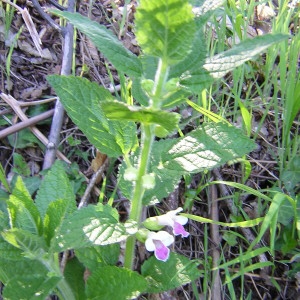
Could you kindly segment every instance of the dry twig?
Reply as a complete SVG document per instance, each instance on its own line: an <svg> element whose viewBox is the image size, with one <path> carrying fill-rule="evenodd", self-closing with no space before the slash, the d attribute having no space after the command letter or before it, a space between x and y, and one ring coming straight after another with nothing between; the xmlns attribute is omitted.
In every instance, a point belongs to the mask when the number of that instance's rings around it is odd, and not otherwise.
<svg viewBox="0 0 300 300"><path fill-rule="evenodd" d="M45 154L44 160L43 169L47 169L51 167L54 161L56 156L57 146L59 143L59 138L63 121L64 113L64 109L62 104L58 99L55 106L54 114L50 131L49 138L49 143L47 144L47 148ZM61 75L68 75L71 73L73 53L73 42L74 30L72 25L69 23L65 26L64 35L63 55L62 64ZM73 13L75 6L75 0L68 0L68 11Z"/></svg>
<svg viewBox="0 0 300 300"><path fill-rule="evenodd" d="M220 255L218 247L220 243L219 226L220 225L212 224L210 225L211 231L211 237L213 242L212 245L212 258L213 268L216 268L212 273L213 282L211 294L212 295L212 299L222 299L221 290L222 285L218 267L219 263ZM219 221L218 199L217 190L216 186L212 185L210 188L211 196L211 219L215 221Z"/></svg>

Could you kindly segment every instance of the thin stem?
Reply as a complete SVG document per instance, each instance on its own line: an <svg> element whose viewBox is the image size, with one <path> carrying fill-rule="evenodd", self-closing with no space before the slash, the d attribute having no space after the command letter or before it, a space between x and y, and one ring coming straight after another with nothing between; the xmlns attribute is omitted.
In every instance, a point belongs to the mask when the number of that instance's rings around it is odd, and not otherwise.
<svg viewBox="0 0 300 300"><path fill-rule="evenodd" d="M139 223L141 218L142 208L142 200L145 190L143 183L143 176L147 174L153 142L155 138L155 134L154 133L156 125L154 124L143 124L141 130L142 128L141 152L139 162L139 167L137 179L135 183L132 201L131 206L130 219L135 221ZM156 109L160 109L162 103L162 99L164 87L168 77L169 68L167 62L160 60L156 73L154 86L153 91L153 97L150 102L150 108ZM133 270L134 254L136 239L133 235L127 239L125 252L125 256L124 267L129 268Z"/></svg>
<svg viewBox="0 0 300 300"><path fill-rule="evenodd" d="M161 108L162 100L163 89L168 77L169 71L169 67L167 63L161 59L159 61L158 67L155 78L155 83L153 89L153 95L154 95L152 99L152 108L157 109Z"/></svg>
<svg viewBox="0 0 300 300"><path fill-rule="evenodd" d="M142 135L143 133L142 142L142 148L140 158L138 176L135 185L131 206L130 219L135 221L140 222L141 215L142 209L142 200L145 190L143 186L143 176L147 174L148 165L151 152L152 144L155 136L153 132L155 127L154 125L144 125L142 129ZM128 238L126 245L124 267L133 269L134 252L135 244L136 240L134 236Z"/></svg>
<svg viewBox="0 0 300 300"><path fill-rule="evenodd" d="M47 259L39 258L40 262L46 267L50 274L51 273L55 274L58 276L62 276L62 274L59 268L58 263L58 259L57 255L54 254L51 258ZM58 283L57 286L58 292L60 295L62 299L75 300L75 297L71 288L65 279L66 278L62 278Z"/></svg>

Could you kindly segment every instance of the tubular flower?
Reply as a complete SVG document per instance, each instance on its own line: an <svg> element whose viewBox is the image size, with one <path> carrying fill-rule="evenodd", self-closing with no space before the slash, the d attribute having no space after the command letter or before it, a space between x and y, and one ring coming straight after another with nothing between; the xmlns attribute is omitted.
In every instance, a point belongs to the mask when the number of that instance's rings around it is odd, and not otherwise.
<svg viewBox="0 0 300 300"><path fill-rule="evenodd" d="M147 250L151 252L154 251L155 256L157 259L166 262L169 257L170 250L169 250L168 246L170 246L174 241L174 237L167 232L166 231L162 231L154 232L150 231L145 242L145 246Z"/></svg>
<svg viewBox="0 0 300 300"><path fill-rule="evenodd" d="M177 213L181 212L184 209L180 207L175 210L170 211L163 215L155 217L157 221L158 225L170 226L174 229L173 230L174 235L180 235L183 237L188 237L189 233L184 229L183 225L184 225L188 222L188 218L187 218L183 216L177 216Z"/></svg>

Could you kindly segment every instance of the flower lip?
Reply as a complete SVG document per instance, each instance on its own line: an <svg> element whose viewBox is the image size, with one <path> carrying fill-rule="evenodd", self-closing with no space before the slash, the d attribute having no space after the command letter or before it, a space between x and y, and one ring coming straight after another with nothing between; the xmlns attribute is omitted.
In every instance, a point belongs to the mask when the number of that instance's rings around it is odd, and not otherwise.
<svg viewBox="0 0 300 300"><path fill-rule="evenodd" d="M185 237L189 236L189 234L184 228L182 225L184 225L188 222L188 218L183 216L179 216L176 214L180 212L184 209L180 207L175 210L172 210L163 215L159 216L156 217L158 225L170 226L174 229L173 230L174 235L182 235L180 236Z"/></svg>
<svg viewBox="0 0 300 300"><path fill-rule="evenodd" d="M148 251L154 251L155 256L157 259L165 262L169 257L170 250L169 250L168 246L170 246L174 241L174 237L167 232L165 231L160 231L158 232L149 232L147 238L145 242L145 246Z"/></svg>

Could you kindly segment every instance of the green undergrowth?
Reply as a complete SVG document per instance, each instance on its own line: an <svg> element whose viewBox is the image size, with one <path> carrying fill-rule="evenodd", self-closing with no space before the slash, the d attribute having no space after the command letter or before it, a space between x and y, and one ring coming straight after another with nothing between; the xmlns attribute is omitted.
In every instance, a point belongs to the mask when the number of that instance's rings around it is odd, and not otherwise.
<svg viewBox="0 0 300 300"><path fill-rule="evenodd" d="M52 14L68 21L89 38L117 71L121 82L121 92L115 95L96 83L82 77L51 75L46 78L64 105L67 113L93 146L115 163L121 161L117 168L117 185L113 191L107 189L108 178L104 179L98 203L77 209L77 201L83 195L86 184L76 164L68 166L57 160L50 170L42 172L40 177L32 178L24 158L18 152L13 155L14 180L8 181L1 165L0 177L3 187L0 191L0 281L4 284L3 299L44 299L50 295L56 295L61 299L121 299L146 298L153 294L179 289L190 299L208 299L215 282L215 271L219 271L223 287L221 291L223 299L255 299L264 291L249 284L249 277L256 278L262 269L266 274L265 278L274 296L284 293L293 296L293 285L300 269L299 260L300 217L299 186L300 161L299 146L299 110L300 106L299 63L299 11L286 1L279 1L278 8L272 6L278 15L270 22L271 32L255 37L249 35L250 28L254 27L257 1L233 1L141 0L136 8L134 31L141 53L138 57L124 47L118 38L124 35L126 14L123 15L118 36L107 28L77 13L53 10ZM157 222L166 216L143 220L143 210L147 208L158 215L162 207L168 212L168 195L178 188L179 183L183 190L182 205L185 211L171 220L186 220L204 230L199 242L199 232L190 232L189 242L181 238L182 251L168 250L171 243L167 244L163 259L155 249L155 254L137 262L136 245L145 243L146 249L150 239L154 245L165 242L158 237L164 235L174 242L174 237L162 229L166 224ZM264 164L263 157L253 157L258 147L272 159L272 169L268 171L275 179L256 180L254 170ZM228 193L219 195L220 219L216 221L207 216L213 186L224 187ZM208 224L218 225L221 240L218 246L219 261L212 261L210 231ZM126 221L120 221L120 214L113 203L118 191L131 203ZM231 170L238 170L239 177L231 176L220 179L211 171L225 165ZM289 279L291 291L287 292L277 279L280 275ZM61 271L60 259L70 251L74 254ZM275 130L266 137L266 128L271 124ZM253 241L245 235L245 228L252 232ZM69 140L76 147L78 140ZM284 272L278 273L277 268L285 268ZM252 214L246 209L252 206ZM120 244L126 248L120 252Z"/></svg>

